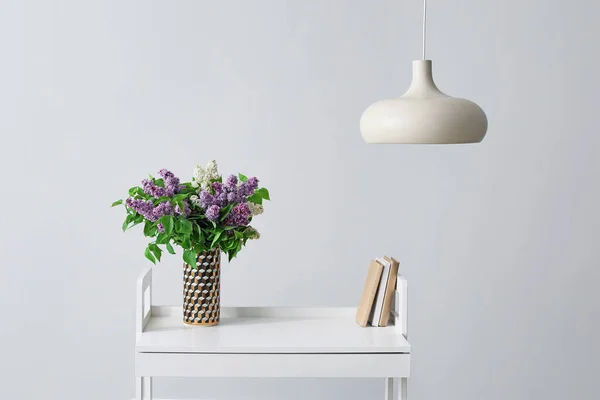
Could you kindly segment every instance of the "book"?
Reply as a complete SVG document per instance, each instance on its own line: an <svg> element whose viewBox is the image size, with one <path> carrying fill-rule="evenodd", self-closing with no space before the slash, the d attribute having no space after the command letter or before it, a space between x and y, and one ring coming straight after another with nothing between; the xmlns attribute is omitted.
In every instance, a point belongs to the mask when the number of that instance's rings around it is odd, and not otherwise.
<svg viewBox="0 0 600 400"><path fill-rule="evenodd" d="M356 314L356 321L360 326L364 327L367 325L378 287L383 270L383 266L373 259L370 264L361 299Z"/></svg>
<svg viewBox="0 0 600 400"><path fill-rule="evenodd" d="M388 325L390 317L391 308L394 300L394 293L395 291L399 268L399 262L392 257L385 257L386 259L391 265L386 287L381 316L379 322L379 326L383 327Z"/></svg>
<svg viewBox="0 0 600 400"><path fill-rule="evenodd" d="M373 306L371 312L369 319L369 324L375 327L379 326L379 321L381 317L387 284L390 271L391 263L384 258L377 257L376 261L383 266L383 269L378 287L375 301Z"/></svg>

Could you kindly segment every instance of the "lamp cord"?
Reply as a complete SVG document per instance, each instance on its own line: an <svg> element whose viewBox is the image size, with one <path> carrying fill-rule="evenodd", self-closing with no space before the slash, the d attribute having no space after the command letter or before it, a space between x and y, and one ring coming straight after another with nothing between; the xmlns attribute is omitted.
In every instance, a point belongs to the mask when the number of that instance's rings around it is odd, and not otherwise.
<svg viewBox="0 0 600 400"><path fill-rule="evenodd" d="M423 30L422 34L423 36L422 53L422 57L424 61L426 58L426 35L427 15L427 0L423 0Z"/></svg>

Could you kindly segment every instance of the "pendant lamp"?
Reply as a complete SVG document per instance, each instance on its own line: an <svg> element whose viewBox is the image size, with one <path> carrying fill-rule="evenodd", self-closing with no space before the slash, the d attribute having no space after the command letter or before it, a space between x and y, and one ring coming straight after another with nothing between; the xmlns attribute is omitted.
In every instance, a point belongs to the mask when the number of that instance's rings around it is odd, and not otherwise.
<svg viewBox="0 0 600 400"><path fill-rule="evenodd" d="M432 74L432 61L425 59L426 47L426 32L427 0L423 1L423 59L413 61L413 75L412 82L407 92L401 97L378 101L367 108L362 115L360 122L360 128L363 139L368 143L403 144L443 144L476 143L481 142L487 132L487 118L483 110L474 102L464 99L452 97L441 92L435 85Z"/></svg>

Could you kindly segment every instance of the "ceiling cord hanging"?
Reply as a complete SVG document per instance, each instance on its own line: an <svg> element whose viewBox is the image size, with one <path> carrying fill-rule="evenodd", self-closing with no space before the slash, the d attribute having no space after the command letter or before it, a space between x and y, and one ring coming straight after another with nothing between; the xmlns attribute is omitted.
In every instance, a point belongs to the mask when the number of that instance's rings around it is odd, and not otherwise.
<svg viewBox="0 0 600 400"><path fill-rule="evenodd" d="M424 61L426 58L426 34L427 14L427 0L423 0L423 34L422 32L423 37L422 52L422 57Z"/></svg>

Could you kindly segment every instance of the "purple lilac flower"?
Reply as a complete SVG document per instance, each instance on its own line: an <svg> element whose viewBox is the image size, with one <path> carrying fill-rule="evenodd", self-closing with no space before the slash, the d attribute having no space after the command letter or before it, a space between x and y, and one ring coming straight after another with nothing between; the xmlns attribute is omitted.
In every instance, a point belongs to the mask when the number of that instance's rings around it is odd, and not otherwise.
<svg viewBox="0 0 600 400"><path fill-rule="evenodd" d="M159 175L163 178L164 182L165 190L167 196L171 197L175 194L179 192L180 188L180 179L175 176L171 171L164 169L159 170Z"/></svg>
<svg viewBox="0 0 600 400"><path fill-rule="evenodd" d="M231 185L226 184L227 196L227 200L229 204L234 203L238 203L245 202L246 200L244 195L237 185L237 178L233 175L228 178L228 180Z"/></svg>
<svg viewBox="0 0 600 400"><path fill-rule="evenodd" d="M242 203L246 202L246 197L241 191L236 188L235 190L229 193L228 194L228 199L230 203Z"/></svg>
<svg viewBox="0 0 600 400"><path fill-rule="evenodd" d="M228 200L227 196L229 195L225 192L221 192L215 197L216 201L217 205L218 205L221 207L223 207L227 205Z"/></svg>
<svg viewBox="0 0 600 400"><path fill-rule="evenodd" d="M169 197L172 197L176 194L177 190L177 186L173 186L171 185L165 184L165 195Z"/></svg>
<svg viewBox="0 0 600 400"><path fill-rule="evenodd" d="M254 192L258 187L258 179L255 177L251 177L253 178L249 178L247 182L242 183L239 188L239 192L243 195L245 196L249 196L253 194Z"/></svg>
<svg viewBox="0 0 600 400"><path fill-rule="evenodd" d="M217 181L218 182L214 182L210 185L213 190L214 190L216 196L223 192L224 188L223 184L222 183Z"/></svg>
<svg viewBox="0 0 600 400"><path fill-rule="evenodd" d="M220 207L216 205L211 205L206 211L206 217L211 221L216 221L219 217Z"/></svg>
<svg viewBox="0 0 600 400"><path fill-rule="evenodd" d="M238 186L238 180L236 176L232 175L226 179L225 184L218 182L211 183L210 188L202 190L199 194L200 206L205 210L214 205L222 208L230 204L241 204L247 202L247 196L252 195L258 186L258 179L254 177ZM237 225L245 223L243 215L235 218L232 217L231 221L237 220ZM241 210L245 210L243 206Z"/></svg>
<svg viewBox="0 0 600 400"><path fill-rule="evenodd" d="M238 177L234 175L229 175L226 180L225 185L228 189L237 189Z"/></svg>
<svg viewBox="0 0 600 400"><path fill-rule="evenodd" d="M235 205L232 209L225 222L225 225L230 226L244 226L248 225L249 221L249 217L251 216L251 211L246 203L242 203Z"/></svg>
<svg viewBox="0 0 600 400"><path fill-rule="evenodd" d="M199 201L200 199L200 204L202 208L207 209L211 206L215 204L215 197L207 191L205 190L204 190L200 192Z"/></svg>
<svg viewBox="0 0 600 400"><path fill-rule="evenodd" d="M187 200L185 200L183 201L184 205L184 208L183 213L178 204L175 208L175 213L178 215L182 215L185 217L189 216L191 212L191 209Z"/></svg>
<svg viewBox="0 0 600 400"><path fill-rule="evenodd" d="M157 229L159 233L163 233L165 230L163 225L159 223L158 225L157 223Z"/></svg>
<svg viewBox="0 0 600 400"><path fill-rule="evenodd" d="M162 169L159 171L159 175L165 180L171 178L175 178L175 175L170 171L166 169Z"/></svg>
<svg viewBox="0 0 600 400"><path fill-rule="evenodd" d="M167 215L173 215L174 211L172 205L168 202L164 202L159 204L154 208L154 209L152 213L155 219L156 220L160 219L162 216Z"/></svg>
<svg viewBox="0 0 600 400"><path fill-rule="evenodd" d="M143 190L145 193L156 198L158 198L166 195L167 194L165 189L158 186L151 180L149 179L144 179L142 182Z"/></svg>
<svg viewBox="0 0 600 400"><path fill-rule="evenodd" d="M153 214L153 205L151 201L147 201L139 199L128 198L125 202L127 206L147 219L153 222L157 220L156 219Z"/></svg>
<svg viewBox="0 0 600 400"><path fill-rule="evenodd" d="M238 197L237 193L233 192L229 192L231 193L227 193L227 201L230 203L235 203Z"/></svg>
<svg viewBox="0 0 600 400"><path fill-rule="evenodd" d="M142 181L143 189L145 193L154 197L159 198L165 196L172 197L181 190L180 181L173 173L165 169L160 169L159 174L163 179L164 184L164 188L157 185L150 179L146 179Z"/></svg>
<svg viewBox="0 0 600 400"><path fill-rule="evenodd" d="M247 183L252 187L255 189L258 187L259 180L256 177L252 177L248 179Z"/></svg>

